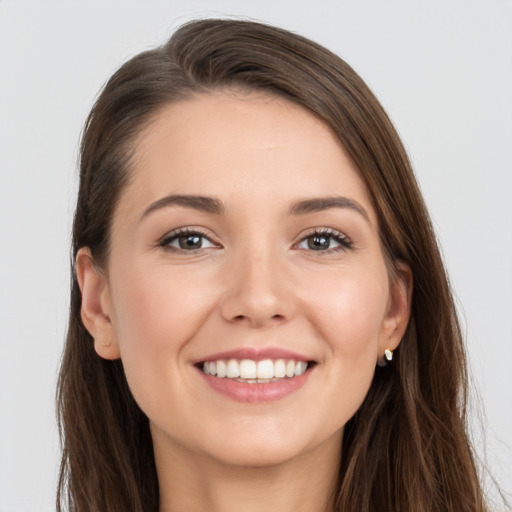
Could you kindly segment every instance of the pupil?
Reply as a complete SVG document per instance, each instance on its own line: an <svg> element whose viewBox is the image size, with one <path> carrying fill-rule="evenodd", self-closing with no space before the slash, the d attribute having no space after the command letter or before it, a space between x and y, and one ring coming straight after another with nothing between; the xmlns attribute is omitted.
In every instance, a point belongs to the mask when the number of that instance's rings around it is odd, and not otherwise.
<svg viewBox="0 0 512 512"><path fill-rule="evenodd" d="M196 249L201 248L201 236L197 235L184 235L179 237L179 242L180 248L185 249Z"/></svg>
<svg viewBox="0 0 512 512"><path fill-rule="evenodd" d="M329 247L330 241L329 237L321 235L314 235L316 236L309 237L308 240L308 247L313 250L317 250L328 249Z"/></svg>

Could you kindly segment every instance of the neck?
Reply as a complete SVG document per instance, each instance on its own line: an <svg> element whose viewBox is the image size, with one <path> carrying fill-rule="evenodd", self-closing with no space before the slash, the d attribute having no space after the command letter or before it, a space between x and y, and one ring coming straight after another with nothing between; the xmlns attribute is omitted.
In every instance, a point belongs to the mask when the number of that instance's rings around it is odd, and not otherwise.
<svg viewBox="0 0 512 512"><path fill-rule="evenodd" d="M338 480L339 468L340 438L328 441L322 446L277 465L261 467L250 467L226 464L173 446L171 455L159 442L155 443L155 456L160 488L160 512L202 512L206 510L210 512L226 512L234 510L253 512L264 510L268 512L308 512L313 511L330 512L334 510L334 497Z"/></svg>

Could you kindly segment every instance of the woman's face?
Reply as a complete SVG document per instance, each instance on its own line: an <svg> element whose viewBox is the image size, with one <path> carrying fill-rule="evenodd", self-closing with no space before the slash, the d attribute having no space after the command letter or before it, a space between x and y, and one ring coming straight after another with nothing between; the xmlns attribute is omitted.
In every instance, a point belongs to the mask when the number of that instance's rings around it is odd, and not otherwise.
<svg viewBox="0 0 512 512"><path fill-rule="evenodd" d="M378 235L378 221L363 181L330 129L305 109L274 96L215 92L166 107L140 136L135 154L132 179L120 198L112 226L111 251L105 276L95 272L85 251L79 255L79 278L83 294L82 319L94 337L97 352L104 358L121 357L128 382L137 402L149 418L156 449L180 450L230 464L257 465L276 464L315 450L334 453L339 446L344 425L359 408L369 388L377 362L386 348L396 348L408 319L407 278L390 283Z"/></svg>

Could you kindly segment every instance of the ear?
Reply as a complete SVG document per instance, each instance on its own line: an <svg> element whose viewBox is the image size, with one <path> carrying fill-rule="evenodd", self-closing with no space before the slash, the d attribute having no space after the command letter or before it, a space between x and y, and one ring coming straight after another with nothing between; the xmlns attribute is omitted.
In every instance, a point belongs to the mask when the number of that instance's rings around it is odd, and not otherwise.
<svg viewBox="0 0 512 512"><path fill-rule="evenodd" d="M397 348L406 330L410 318L413 286L413 277L412 272L409 266L402 262L397 262L392 282L390 284L389 297L386 314L383 322L380 340L379 338L378 357L379 361L384 362L384 351L388 349L392 351Z"/></svg>
<svg viewBox="0 0 512 512"><path fill-rule="evenodd" d="M81 312L81 317L83 324L94 340L94 348L98 355L105 359L116 359L120 357L119 347L115 335L111 319L111 306L109 285L105 274L95 267L91 253L88 248L82 248L78 251L75 265L77 278L82 297Z"/></svg>

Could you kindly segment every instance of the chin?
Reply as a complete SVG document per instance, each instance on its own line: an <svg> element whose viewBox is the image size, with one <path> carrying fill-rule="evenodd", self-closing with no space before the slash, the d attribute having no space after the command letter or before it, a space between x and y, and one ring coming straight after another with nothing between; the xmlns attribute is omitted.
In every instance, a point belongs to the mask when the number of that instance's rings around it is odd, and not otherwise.
<svg viewBox="0 0 512 512"><path fill-rule="evenodd" d="M302 450L287 449L281 446L278 451L264 446L247 446L238 450L230 450L229 453L225 452L221 454L215 454L215 458L218 463L228 466L243 468L265 468L283 466L302 455Z"/></svg>
<svg viewBox="0 0 512 512"><path fill-rule="evenodd" d="M226 435L220 443L210 444L206 449L210 455L219 462L226 465L242 467L276 467L300 460L302 456L316 450L320 453L325 449L331 451L341 449L341 442L342 430L338 431L333 434L320 437L308 435L305 429L297 429L292 430L288 429L282 432L260 430L256 433L254 430L232 435ZM215 451L210 448L216 446Z"/></svg>

